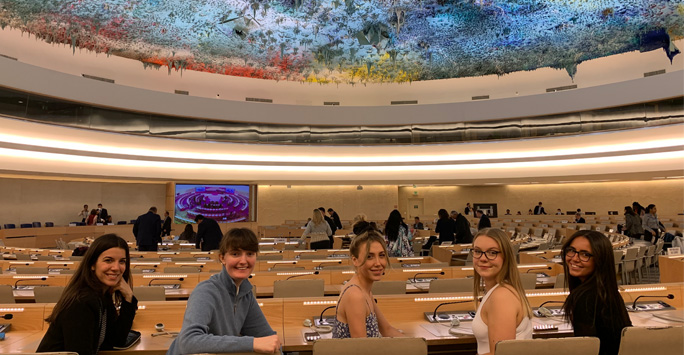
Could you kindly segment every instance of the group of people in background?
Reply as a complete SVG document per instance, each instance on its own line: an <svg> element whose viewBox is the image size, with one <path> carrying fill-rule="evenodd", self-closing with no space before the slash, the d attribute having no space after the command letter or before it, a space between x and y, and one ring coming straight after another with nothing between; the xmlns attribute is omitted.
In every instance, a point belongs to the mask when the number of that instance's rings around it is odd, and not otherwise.
<svg viewBox="0 0 684 355"><path fill-rule="evenodd" d="M83 209L76 216L82 217L81 222L87 225L106 224L112 223L112 216L109 215L107 209L103 208L103 204L99 203L97 209L92 209L90 210L87 204L83 205Z"/></svg>
<svg viewBox="0 0 684 355"><path fill-rule="evenodd" d="M664 242L672 242L675 236L667 231L666 227L659 221L657 214L657 209L655 204L650 204L645 208L639 203L635 201L631 206L624 206L625 225L621 228L624 234L632 238L644 240L655 244L659 238L663 238Z"/></svg>
<svg viewBox="0 0 684 355"><path fill-rule="evenodd" d="M157 207L151 206L147 213L139 216L134 223L133 228L133 233L135 237L137 246L139 251L158 251L158 243L161 243L164 236L170 235L172 222L168 211L165 212L163 221L157 213Z"/></svg>

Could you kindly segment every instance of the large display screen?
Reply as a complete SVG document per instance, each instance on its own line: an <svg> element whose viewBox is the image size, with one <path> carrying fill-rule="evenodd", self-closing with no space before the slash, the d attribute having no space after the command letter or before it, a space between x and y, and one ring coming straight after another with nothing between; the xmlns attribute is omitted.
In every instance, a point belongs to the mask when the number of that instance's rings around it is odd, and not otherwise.
<svg viewBox="0 0 684 355"><path fill-rule="evenodd" d="M250 221L250 213L252 209L252 190L250 185L211 185L203 184L199 185L191 184L176 184L174 202L175 214L174 219L176 223L194 223L194 218L200 214L206 217L211 218L219 222L229 223Z"/></svg>

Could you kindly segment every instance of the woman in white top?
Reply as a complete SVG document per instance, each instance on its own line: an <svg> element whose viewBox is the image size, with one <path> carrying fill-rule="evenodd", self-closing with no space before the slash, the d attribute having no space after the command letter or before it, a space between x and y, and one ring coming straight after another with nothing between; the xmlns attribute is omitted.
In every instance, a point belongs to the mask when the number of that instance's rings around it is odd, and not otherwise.
<svg viewBox="0 0 684 355"><path fill-rule="evenodd" d="M310 249L328 249L331 247L329 238L327 237L332 235L332 231L329 225L325 220L322 213L319 209L314 209L312 219L307 225L303 234L299 241L300 244L304 243L307 236L311 236L310 245Z"/></svg>
<svg viewBox="0 0 684 355"><path fill-rule="evenodd" d="M496 343L503 340L518 339L532 339L533 328L531 320L532 311L524 291L511 245L509 236L501 230L493 228L488 228L479 231L473 242L472 248L474 272L474 297L476 304L481 292L481 281L484 282L484 296L479 305L474 319L472 323L472 328L478 344L478 355L494 354Z"/></svg>

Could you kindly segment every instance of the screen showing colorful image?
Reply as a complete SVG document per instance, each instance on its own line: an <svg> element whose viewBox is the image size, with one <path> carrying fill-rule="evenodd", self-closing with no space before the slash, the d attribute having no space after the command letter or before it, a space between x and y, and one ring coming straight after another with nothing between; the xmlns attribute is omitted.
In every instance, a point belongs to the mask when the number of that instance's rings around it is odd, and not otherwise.
<svg viewBox="0 0 684 355"><path fill-rule="evenodd" d="M250 220L250 185L201 185L177 184L175 188L175 215L174 220L178 223L193 223L196 216L201 214L205 217L211 218L217 221L226 223L248 221Z"/></svg>

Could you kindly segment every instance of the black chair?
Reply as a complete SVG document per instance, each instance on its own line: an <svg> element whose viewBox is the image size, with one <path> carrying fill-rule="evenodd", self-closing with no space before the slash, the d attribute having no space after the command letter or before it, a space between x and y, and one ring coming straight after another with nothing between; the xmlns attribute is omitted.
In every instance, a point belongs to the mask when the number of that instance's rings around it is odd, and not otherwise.
<svg viewBox="0 0 684 355"><path fill-rule="evenodd" d="M130 224L134 224L136 221L137 220L130 220Z"/></svg>
<svg viewBox="0 0 684 355"><path fill-rule="evenodd" d="M79 226L86 226L86 223L84 222L76 222L76 225Z"/></svg>
<svg viewBox="0 0 684 355"><path fill-rule="evenodd" d="M124 225L128 223L125 221L119 221L118 220L117 225Z"/></svg>
<svg viewBox="0 0 684 355"><path fill-rule="evenodd" d="M32 225L33 228L41 228L42 226L41 222L33 222Z"/></svg>
<svg viewBox="0 0 684 355"><path fill-rule="evenodd" d="M54 222L45 222L45 227L54 227Z"/></svg>
<svg viewBox="0 0 684 355"><path fill-rule="evenodd" d="M7 229L14 229L16 228L15 224L4 224L4 228Z"/></svg>
<svg viewBox="0 0 684 355"><path fill-rule="evenodd" d="M30 223L22 223L21 225L20 223L20 228L31 228L34 226Z"/></svg>

